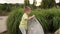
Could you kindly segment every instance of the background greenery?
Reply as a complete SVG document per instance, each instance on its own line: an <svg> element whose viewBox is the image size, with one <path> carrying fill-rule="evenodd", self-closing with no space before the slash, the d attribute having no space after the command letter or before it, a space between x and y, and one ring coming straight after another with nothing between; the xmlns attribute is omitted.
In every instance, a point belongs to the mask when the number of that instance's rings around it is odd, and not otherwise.
<svg viewBox="0 0 60 34"><path fill-rule="evenodd" d="M55 0L42 0L41 7L42 8L51 8L55 6L56 6Z"/></svg>
<svg viewBox="0 0 60 34"><path fill-rule="evenodd" d="M0 4L0 16L7 15L10 13L8 12L12 12L10 11L18 8L22 8L26 6L30 6L32 9L36 9L38 7L35 6L36 2L36 0L34 0L33 4L31 4L33 5L29 4L29 0L25 0L25 3L23 4L17 4L19 3L14 4L10 4L4 3L6 4ZM42 0L42 2L40 6L38 8L46 9L49 8L56 7L56 5L55 0Z"/></svg>
<svg viewBox="0 0 60 34"><path fill-rule="evenodd" d="M28 0L26 0L25 3L26 4L10 4L4 3L6 4L0 4L0 16L8 16L9 14L9 17L8 17L6 25L7 25L7 34L21 34L20 29L19 31L19 26L21 19L22 16L24 12L23 13L23 8L26 6L30 6L32 9L32 11L30 15L35 14L35 16L38 20L42 26L44 30L45 34L47 32L54 33L59 27L60 29L60 9L58 9L56 8L56 4L54 0L43 0L41 4L41 6L37 7L42 9L40 10L35 10L38 8L35 6L36 2L35 0L34 1L33 5L30 5Z"/></svg>
<svg viewBox="0 0 60 34"><path fill-rule="evenodd" d="M22 14L22 10L19 11L19 9L17 10L13 10L13 13L12 11L7 20L7 34L21 34L19 28L20 21L23 13Z"/></svg>
<svg viewBox="0 0 60 34"><path fill-rule="evenodd" d="M50 8L52 9L43 9L39 11L33 10L32 11L30 15L34 14L35 16L41 24L46 34L46 32L54 33L58 28L59 30L60 27L60 10L55 8ZM7 20L7 31L8 29L7 33L10 34L20 34L21 33L18 26L19 26L19 24L21 20L21 18L23 14L23 9L22 8L18 9L20 8L17 9L12 11Z"/></svg>
<svg viewBox="0 0 60 34"><path fill-rule="evenodd" d="M11 11L19 8L23 8L24 5L22 4L10 4L4 3L6 4L0 4L0 16L4 16L8 15Z"/></svg>

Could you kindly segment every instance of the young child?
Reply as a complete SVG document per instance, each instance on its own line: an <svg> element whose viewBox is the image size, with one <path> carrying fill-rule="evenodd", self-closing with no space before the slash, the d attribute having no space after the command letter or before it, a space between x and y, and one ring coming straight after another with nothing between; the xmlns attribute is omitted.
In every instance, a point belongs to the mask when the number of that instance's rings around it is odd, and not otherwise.
<svg viewBox="0 0 60 34"><path fill-rule="evenodd" d="M30 7L26 6L28 7L25 7L23 17L22 15L22 19L20 23L19 27L22 33L23 34L27 34L26 30L27 32L27 21L32 19L33 17L34 19L34 15L30 17L28 16L31 12L31 11Z"/></svg>

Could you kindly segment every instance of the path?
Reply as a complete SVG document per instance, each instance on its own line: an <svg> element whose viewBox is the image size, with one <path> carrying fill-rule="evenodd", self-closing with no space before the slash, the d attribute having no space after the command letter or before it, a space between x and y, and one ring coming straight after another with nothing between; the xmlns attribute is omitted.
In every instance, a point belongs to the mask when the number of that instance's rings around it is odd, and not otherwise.
<svg viewBox="0 0 60 34"><path fill-rule="evenodd" d="M0 33L6 30L6 22L7 16L0 16Z"/></svg>

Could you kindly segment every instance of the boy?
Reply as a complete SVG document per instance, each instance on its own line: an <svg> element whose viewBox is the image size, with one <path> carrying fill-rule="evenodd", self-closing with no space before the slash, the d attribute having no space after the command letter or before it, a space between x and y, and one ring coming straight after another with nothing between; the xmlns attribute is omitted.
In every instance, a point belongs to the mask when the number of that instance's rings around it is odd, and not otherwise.
<svg viewBox="0 0 60 34"><path fill-rule="evenodd" d="M26 30L27 32L27 21L32 19L33 17L34 19L34 15L30 17L28 16L31 12L31 11L30 7L25 7L23 17L22 15L22 19L20 23L19 27L22 33L23 34L27 34Z"/></svg>

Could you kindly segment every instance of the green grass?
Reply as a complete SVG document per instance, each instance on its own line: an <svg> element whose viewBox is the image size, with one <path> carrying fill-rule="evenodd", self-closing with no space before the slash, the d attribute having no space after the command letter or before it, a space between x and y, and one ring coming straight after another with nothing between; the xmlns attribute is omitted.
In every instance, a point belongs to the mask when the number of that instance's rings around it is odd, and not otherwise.
<svg viewBox="0 0 60 34"><path fill-rule="evenodd" d="M47 10L43 9L40 11L38 11L34 12L36 11L32 12L36 15L36 17L41 23L45 31L49 32L53 32L57 30L60 26L60 20L59 22L60 18L60 10L55 8L51 8L53 9L45 9Z"/></svg>
<svg viewBox="0 0 60 34"><path fill-rule="evenodd" d="M33 15L34 13L35 16L41 24L46 34L46 32L52 32L50 33L55 32L59 27L60 29L60 9L52 8L50 9L41 9L40 11L34 10L33 9L30 15ZM21 18L23 14L24 13L22 8L14 10L13 10L9 16L7 20L7 34L20 34L21 33L19 29L19 25L21 20Z"/></svg>
<svg viewBox="0 0 60 34"><path fill-rule="evenodd" d="M19 24L21 20L21 17L22 17L22 10L18 9L18 10L13 10L13 12L12 11L7 20L7 34L20 34L20 30L19 30ZM20 10L20 11L19 11Z"/></svg>

